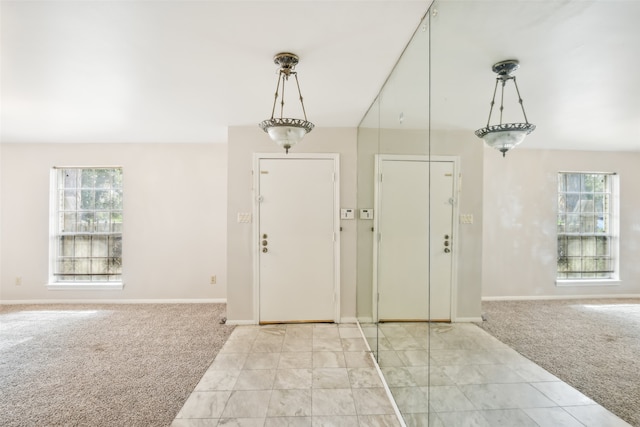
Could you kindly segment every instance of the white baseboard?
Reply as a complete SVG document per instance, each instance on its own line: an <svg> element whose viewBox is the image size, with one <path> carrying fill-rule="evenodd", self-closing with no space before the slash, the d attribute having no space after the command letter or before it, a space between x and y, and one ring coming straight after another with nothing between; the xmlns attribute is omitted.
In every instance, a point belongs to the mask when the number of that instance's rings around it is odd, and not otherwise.
<svg viewBox="0 0 640 427"><path fill-rule="evenodd" d="M340 323L357 323L357 318L353 317L343 317L340 319Z"/></svg>
<svg viewBox="0 0 640 427"><path fill-rule="evenodd" d="M226 298L214 298L212 299L43 299L21 300L0 300L0 305L19 305L42 304L184 304L219 303L226 304Z"/></svg>
<svg viewBox="0 0 640 427"><path fill-rule="evenodd" d="M361 317L357 319L360 324L368 324L373 323L373 318L371 317Z"/></svg>
<svg viewBox="0 0 640 427"><path fill-rule="evenodd" d="M539 300L560 300L583 299L605 299L628 298L640 298L640 294L605 294L603 295L562 295L540 296L510 296L488 297L482 297L481 301L516 301Z"/></svg>

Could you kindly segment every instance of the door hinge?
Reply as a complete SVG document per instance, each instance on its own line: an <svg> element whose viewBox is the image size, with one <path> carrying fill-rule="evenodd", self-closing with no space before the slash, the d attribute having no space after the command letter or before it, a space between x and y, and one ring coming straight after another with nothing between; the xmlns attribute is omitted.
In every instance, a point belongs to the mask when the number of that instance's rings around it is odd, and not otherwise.
<svg viewBox="0 0 640 427"><path fill-rule="evenodd" d="M381 172L379 176L379 181L382 182L383 180L383 175Z"/></svg>

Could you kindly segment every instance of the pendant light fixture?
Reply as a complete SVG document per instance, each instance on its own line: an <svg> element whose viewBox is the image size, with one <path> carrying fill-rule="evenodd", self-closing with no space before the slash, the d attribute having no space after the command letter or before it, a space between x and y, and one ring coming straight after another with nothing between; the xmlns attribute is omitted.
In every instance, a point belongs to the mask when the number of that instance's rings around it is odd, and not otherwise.
<svg viewBox="0 0 640 427"><path fill-rule="evenodd" d="M517 60L504 60L493 65L492 70L497 74L496 83L491 104L487 126L481 129L475 130L475 135L483 139L487 145L500 151L505 156L506 152L522 142L526 136L535 129L535 125L528 122L527 118L514 73L519 68L519 64ZM524 123L502 123L504 104L504 93L506 84L510 81L513 81L524 118ZM498 124L492 125L490 123L498 86L501 82L500 116L500 120Z"/></svg>
<svg viewBox="0 0 640 427"><path fill-rule="evenodd" d="M288 154L289 149L302 140L304 136L314 128L314 124L307 120L306 113L295 67L299 61L299 57L292 53L284 52L276 54L273 62L279 66L278 77L271 118L260 123L259 127L265 131L275 143L284 148L286 153ZM294 76L304 119L284 117L285 93L285 86L290 76ZM280 97L280 116L275 118L276 106Z"/></svg>

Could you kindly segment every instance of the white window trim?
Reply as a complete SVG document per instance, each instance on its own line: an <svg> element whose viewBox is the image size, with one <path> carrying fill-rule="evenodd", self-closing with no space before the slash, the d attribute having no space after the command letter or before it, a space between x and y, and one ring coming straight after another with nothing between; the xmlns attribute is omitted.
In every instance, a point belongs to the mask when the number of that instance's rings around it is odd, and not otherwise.
<svg viewBox="0 0 640 427"><path fill-rule="evenodd" d="M58 166L52 167L50 171L49 208L49 267L48 282L45 286L47 290L58 291L98 290L124 290L124 282L57 282L53 273L55 266L55 257L51 255L57 251L57 243L55 231L57 219L55 209L51 208L57 205L57 185L56 170L67 168L119 168L123 169L123 165L96 165L92 166Z"/></svg>
<svg viewBox="0 0 640 427"><path fill-rule="evenodd" d="M597 280L589 279L557 279L555 283L559 287L574 287L581 286L579 287L588 286L618 286L622 284L622 281L618 279L595 279Z"/></svg>
<svg viewBox="0 0 640 427"><path fill-rule="evenodd" d="M620 225L620 178L618 173L614 172L590 171L559 171L559 173L582 173L605 174L610 174L612 178L611 183L611 195L610 208L611 228L612 256L614 273L614 277L607 279L556 279L555 283L557 287L577 287L612 286L620 286L622 282L619 277L620 269L620 254L619 247Z"/></svg>
<svg viewBox="0 0 640 427"><path fill-rule="evenodd" d="M93 282L84 282L62 283L51 282L46 285L47 290L62 291L66 291L73 290L71 291L84 290L124 290L124 282L107 282L103 283Z"/></svg>

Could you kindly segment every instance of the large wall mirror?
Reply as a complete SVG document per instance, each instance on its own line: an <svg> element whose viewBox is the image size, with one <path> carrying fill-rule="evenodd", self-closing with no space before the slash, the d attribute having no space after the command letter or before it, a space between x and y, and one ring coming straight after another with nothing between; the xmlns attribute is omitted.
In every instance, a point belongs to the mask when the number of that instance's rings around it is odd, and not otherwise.
<svg viewBox="0 0 640 427"><path fill-rule="evenodd" d="M429 411L431 400L449 385L441 363L437 363L451 346L465 346L464 322L478 316L480 299L482 228L472 224L461 224L460 218L482 222L482 144L472 133L449 126L447 118L452 112L448 92L457 82L436 63L448 61L445 39L449 37L454 13L448 14L448 8L459 9L458 5L432 3L358 129L358 216L357 285L357 314L360 324L406 424L410 426L438 425L438 417ZM456 402L456 396L448 396L447 402Z"/></svg>

